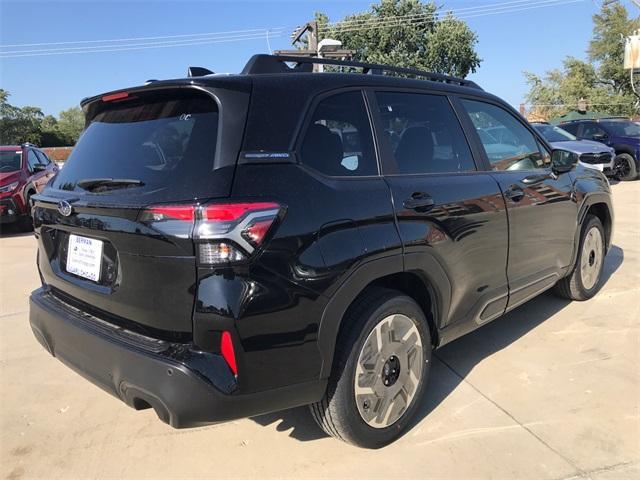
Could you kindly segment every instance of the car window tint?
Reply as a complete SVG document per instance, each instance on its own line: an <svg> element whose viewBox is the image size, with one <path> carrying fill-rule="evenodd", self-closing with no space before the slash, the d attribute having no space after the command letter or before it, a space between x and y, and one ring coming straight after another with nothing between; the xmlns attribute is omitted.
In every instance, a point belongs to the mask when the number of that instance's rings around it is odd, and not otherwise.
<svg viewBox="0 0 640 480"><path fill-rule="evenodd" d="M40 163L40 162L34 150L29 149L28 151L27 160L28 167L30 171L33 171L36 164Z"/></svg>
<svg viewBox="0 0 640 480"><path fill-rule="evenodd" d="M479 101L467 100L461 100L470 118L478 132L479 137L493 170L524 170L544 168L551 162L549 156L542 154L535 136L515 117L504 109L494 105Z"/></svg>
<svg viewBox="0 0 640 480"><path fill-rule="evenodd" d="M443 96L416 93L378 92L376 95L383 132L386 136L392 148L397 174L416 174L472 171L476 169L466 138L455 114L447 98Z"/></svg>
<svg viewBox="0 0 640 480"><path fill-rule="evenodd" d="M604 130L598 125L594 123L588 123L583 126L582 138L583 137L587 139L591 139L595 135L600 135L605 134Z"/></svg>
<svg viewBox="0 0 640 480"><path fill-rule="evenodd" d="M579 124L575 123L569 123L565 124L561 124L559 127L575 136L578 136L578 132Z"/></svg>
<svg viewBox="0 0 640 480"><path fill-rule="evenodd" d="M313 113L310 124L305 133L301 148L301 162L306 165L327 175L334 176L359 176L378 175L378 170L370 124L364 103L363 94L359 91L351 91L334 95L323 100L318 104Z"/></svg>
<svg viewBox="0 0 640 480"><path fill-rule="evenodd" d="M53 188L70 191L83 189L78 183L85 179L108 178L141 180L142 185L131 189L131 195L143 194L165 198L185 198L203 196L210 190L210 184L219 173L213 168L217 145L219 115L216 103L204 93L186 89L182 91L168 91L154 96L135 98L127 101L108 103L94 116L76 144L63 169L51 184Z"/></svg>
<svg viewBox="0 0 640 480"><path fill-rule="evenodd" d="M7 173L14 172L20 170L22 163L22 152L19 150L16 151L12 150L0 150L0 173Z"/></svg>
<svg viewBox="0 0 640 480"><path fill-rule="evenodd" d="M46 155L43 152L39 151L35 151L36 154L40 163L45 165L49 165L50 161Z"/></svg>

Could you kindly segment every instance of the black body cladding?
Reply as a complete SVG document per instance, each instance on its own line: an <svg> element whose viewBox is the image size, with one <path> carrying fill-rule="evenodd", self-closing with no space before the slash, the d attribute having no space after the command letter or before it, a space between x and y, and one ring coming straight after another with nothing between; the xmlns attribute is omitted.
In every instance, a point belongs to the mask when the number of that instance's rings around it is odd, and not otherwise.
<svg viewBox="0 0 640 480"><path fill-rule="evenodd" d="M200 97L217 112L217 127L202 138L208 148L194 153L179 121L192 121L187 111L173 111L171 128L179 130L173 147L163 148L163 164L145 164L140 173L151 177L170 168L169 150L179 144L177 158L191 155L202 169L193 174L177 168L166 175L172 188L135 187L92 193L55 180L35 200L34 214L42 288L33 294L31 320L38 339L53 353L130 405L155 407L162 419L179 427L249 415L319 401L329 376L343 316L352 303L370 284L395 289L414 298L428 318L436 348L494 319L552 285L573 269L581 226L587 211L597 211L605 227L609 247L613 214L608 183L601 175L583 169L554 175L548 145L509 105L480 89L448 80L426 81L379 75L327 73L249 73L235 76L205 76L158 82L126 91L130 97L110 103L99 96L84 101L88 130L101 111L124 109L130 101L142 104ZM269 202L279 204L278 215L261 244L241 261L217 266L202 262L193 224L167 231L148 221L143 213L156 206L194 205L196 223L204 218L199 208L244 202ZM95 281L67 272L69 235L89 237L103 241L100 278ZM470 111L465 101L476 101L499 108L531 136L539 151L528 153L499 138L488 118ZM158 344L159 352L104 332L91 340L93 320ZM231 333L238 375L232 375L221 353L221 332ZM438 170L408 171L419 150L427 150ZM86 350L56 336L77 336L79 342L104 342L92 360ZM162 117L141 114L126 125L155 127ZM321 149L332 168L312 167L308 152ZM350 92L355 106L346 110L333 97ZM65 218L56 209L62 199L73 205L73 214ZM519 168L500 170L500 163L511 154ZM92 161L79 156L61 170L72 173L75 165ZM190 393L175 394L178 388L194 389L194 407L186 407ZM305 145L313 129L324 145ZM114 359L122 348L131 360L126 366ZM424 110L411 107L422 96L430 96ZM142 146L154 141L152 135L138 140ZM168 377L167 367L182 373Z"/></svg>

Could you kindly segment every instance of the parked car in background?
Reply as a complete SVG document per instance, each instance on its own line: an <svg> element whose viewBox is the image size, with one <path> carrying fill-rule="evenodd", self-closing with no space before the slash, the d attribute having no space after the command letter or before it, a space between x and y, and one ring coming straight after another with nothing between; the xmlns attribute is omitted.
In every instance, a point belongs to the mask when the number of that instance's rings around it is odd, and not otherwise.
<svg viewBox="0 0 640 480"><path fill-rule="evenodd" d="M579 156L579 162L582 166L598 170L609 176L614 175L614 163L615 153L614 149L602 143L587 139L579 140L575 136L559 127L541 122L535 122L531 124L554 148L558 148L574 152Z"/></svg>
<svg viewBox="0 0 640 480"><path fill-rule="evenodd" d="M640 126L635 122L625 119L616 119L579 120L563 123L558 126L580 139L586 139L601 142L613 148L616 154L614 161L614 167L615 175L621 180L627 181L636 179L640 170Z"/></svg>
<svg viewBox="0 0 640 480"><path fill-rule="evenodd" d="M58 166L48 158L46 154L34 145L26 143L18 146L0 146L0 225L14 224L18 223L21 228L28 229L32 228L32 222L30 208L30 198L36 193L41 191L49 180L58 170Z"/></svg>
<svg viewBox="0 0 640 480"><path fill-rule="evenodd" d="M209 75L155 82L84 99L87 127L64 168L35 199L34 219L41 287L30 296L30 322L36 339L53 355L133 408L153 408L161 419L175 427L190 427L306 405L325 433L363 447L378 448L398 438L420 412L435 349L501 316L551 287L564 298L583 301L597 294L606 254L611 246L613 215L610 185L600 171L575 168L577 154L552 147L511 106L468 80L426 72L352 62L336 62L364 73L312 73L312 65L333 60L255 55L240 75ZM479 129L490 126L504 143ZM412 79L377 73L386 72L416 75Z"/></svg>

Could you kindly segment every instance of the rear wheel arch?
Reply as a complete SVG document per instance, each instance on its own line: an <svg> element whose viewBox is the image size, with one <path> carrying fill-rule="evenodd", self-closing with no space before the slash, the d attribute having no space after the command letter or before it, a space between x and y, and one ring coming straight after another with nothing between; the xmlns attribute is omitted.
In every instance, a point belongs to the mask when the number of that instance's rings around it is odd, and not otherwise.
<svg viewBox="0 0 640 480"><path fill-rule="evenodd" d="M322 364L320 378L327 378L331 373L335 355L335 349L340 333L345 327L342 320L346 317L350 307L360 298L372 289L379 288L384 288L397 291L399 295L406 295L413 299L421 308L427 320L433 344L437 346L439 339L437 324L444 307L441 303L442 296L439 292L435 281L418 272L408 271L403 270L402 255L397 255L364 264L349 277L336 292L325 308L321 319L318 336L318 344L322 358Z"/></svg>
<svg viewBox="0 0 640 480"><path fill-rule="evenodd" d="M391 274L377 279L371 282L360 295L364 294L367 289L378 287L394 290L411 298L420 306L427 320L431 336L433 346L437 346L439 342L439 336L436 319L438 319L438 303L435 289L429 281L416 272L400 272L402 273Z"/></svg>

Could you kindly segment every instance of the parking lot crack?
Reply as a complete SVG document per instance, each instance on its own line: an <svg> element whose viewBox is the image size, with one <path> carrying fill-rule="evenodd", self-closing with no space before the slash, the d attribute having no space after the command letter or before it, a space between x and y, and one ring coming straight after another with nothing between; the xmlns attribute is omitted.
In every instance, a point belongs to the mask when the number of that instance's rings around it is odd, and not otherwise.
<svg viewBox="0 0 640 480"><path fill-rule="evenodd" d="M584 471L569 458L561 452L556 449L538 435L526 425L521 422L507 410L480 390L479 388L469 381L455 369L455 368L439 355L435 354L433 355L440 360L444 366L448 369L463 382L492 404L523 429L527 432L539 442L562 459L575 470L575 473L562 480L567 480L573 478L588 478L589 472Z"/></svg>
<svg viewBox="0 0 640 480"><path fill-rule="evenodd" d="M600 467L585 471L580 474L574 474L560 478L559 480L576 480L584 478L592 478L592 474L598 474L606 472L612 472L620 469L625 467L634 465L634 462L623 462L610 465Z"/></svg>

